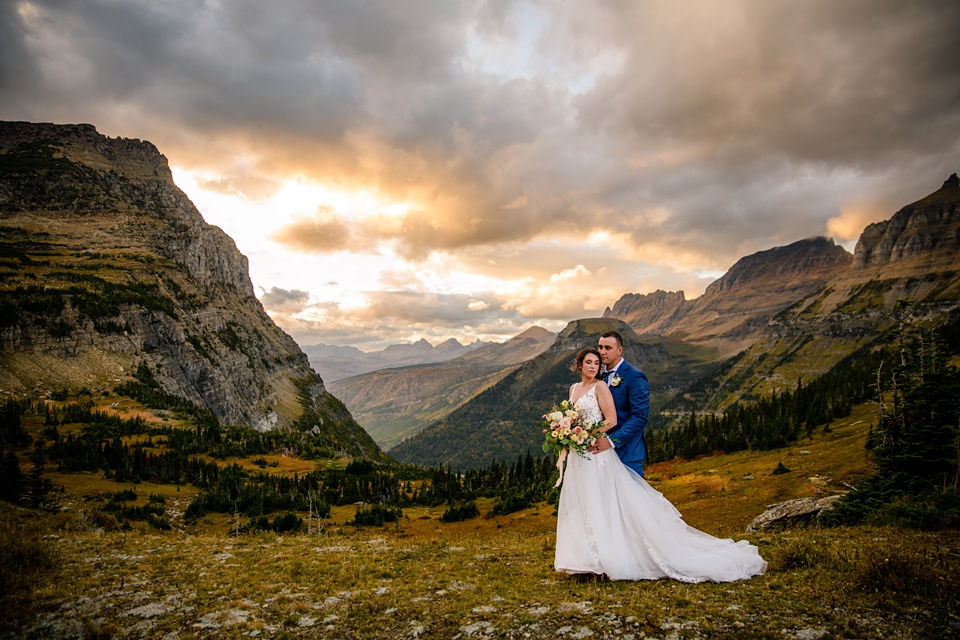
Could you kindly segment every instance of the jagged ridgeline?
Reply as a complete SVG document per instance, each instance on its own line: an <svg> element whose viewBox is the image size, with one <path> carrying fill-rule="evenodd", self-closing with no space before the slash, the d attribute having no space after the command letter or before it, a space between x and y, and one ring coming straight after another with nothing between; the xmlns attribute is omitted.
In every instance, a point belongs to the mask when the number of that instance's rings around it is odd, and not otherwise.
<svg viewBox="0 0 960 640"><path fill-rule="evenodd" d="M447 464L456 469L477 469L497 460L510 460L520 453L531 452L539 456L543 435L537 426L543 413L568 396L570 384L580 379L571 369L577 351L586 346L596 346L602 333L609 330L619 331L624 339L624 357L661 382L661 393L651 399L651 410L656 411L667 398L713 366L716 352L710 349L690 346L679 341L657 338L642 339L621 320L596 318L573 321L560 333L549 350L524 363L517 369L436 423L390 450L391 455L403 462L433 465Z"/></svg>
<svg viewBox="0 0 960 640"><path fill-rule="evenodd" d="M222 425L247 425L261 431L290 426L314 433L328 451L363 457L383 458L378 446L328 391L296 343L273 323L254 295L246 258L223 231L206 223L185 194L175 186L166 160L150 142L101 136L93 126L0 122L0 393L7 397L43 397L59 393L123 391L182 412L207 413Z"/></svg>
<svg viewBox="0 0 960 640"><path fill-rule="evenodd" d="M919 327L940 325L960 304L960 180L954 173L933 193L865 229L852 255L828 238L811 238L744 257L695 300L686 300L683 292L624 295L601 319L576 321L567 327L550 350L527 363L420 434L389 450L399 460L471 468L533 448L540 435L533 428L546 403L563 398L574 376L566 369L577 348L596 343L596 335L608 328L617 328L627 339L625 357L645 371L651 382L651 419L648 429L652 460L714 452L781 447L847 413L852 405L869 399L880 352L889 345L891 329L903 323Z"/></svg>

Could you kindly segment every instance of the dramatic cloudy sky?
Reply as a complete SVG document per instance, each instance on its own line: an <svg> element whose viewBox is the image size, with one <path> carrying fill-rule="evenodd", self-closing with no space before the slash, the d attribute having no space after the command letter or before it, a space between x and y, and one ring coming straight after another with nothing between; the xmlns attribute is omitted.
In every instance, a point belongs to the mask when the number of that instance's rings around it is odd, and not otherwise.
<svg viewBox="0 0 960 640"><path fill-rule="evenodd" d="M365 1L258 0L6 0L0 3L0 119L92 123L105 135L149 139L168 157L177 182L211 223L224 228L250 258L251 275L266 309L302 343L352 344L367 349L418 339L502 340L535 323L556 331L573 318L599 315L623 293L681 289L692 299L741 256L815 235L827 235L851 249L864 226L935 190L960 164L960 2L907 0L373 0Z"/></svg>

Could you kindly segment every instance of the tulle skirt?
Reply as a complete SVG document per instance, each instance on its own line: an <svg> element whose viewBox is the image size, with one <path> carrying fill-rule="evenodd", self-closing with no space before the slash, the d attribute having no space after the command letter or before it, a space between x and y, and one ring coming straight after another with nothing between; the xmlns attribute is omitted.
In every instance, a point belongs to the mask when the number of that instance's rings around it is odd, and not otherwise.
<svg viewBox="0 0 960 640"><path fill-rule="evenodd" d="M757 547L743 541L717 538L686 525L676 508L637 473L622 464L613 449L584 457L574 454L568 455L559 504L555 564L556 570L561 572L604 574L612 580L635 580L668 578L691 583L707 581L726 582L749 578L765 572L767 564L760 556Z"/></svg>

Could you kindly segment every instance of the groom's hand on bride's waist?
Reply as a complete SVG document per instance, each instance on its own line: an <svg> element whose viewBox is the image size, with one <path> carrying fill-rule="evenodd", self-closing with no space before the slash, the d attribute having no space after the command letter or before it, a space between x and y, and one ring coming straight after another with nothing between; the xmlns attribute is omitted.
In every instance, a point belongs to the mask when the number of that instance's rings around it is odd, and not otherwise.
<svg viewBox="0 0 960 640"><path fill-rule="evenodd" d="M590 453L598 453L606 450L612 448L612 443L608 438L604 437L597 440L594 443L589 449Z"/></svg>

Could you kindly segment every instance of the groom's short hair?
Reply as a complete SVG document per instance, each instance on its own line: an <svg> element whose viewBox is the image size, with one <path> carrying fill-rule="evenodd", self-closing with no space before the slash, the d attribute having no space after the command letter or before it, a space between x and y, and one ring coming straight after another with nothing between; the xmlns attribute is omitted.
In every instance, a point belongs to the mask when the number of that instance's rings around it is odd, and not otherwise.
<svg viewBox="0 0 960 640"><path fill-rule="evenodd" d="M618 346L623 347L623 339L620 333L616 331L612 330L604 333L599 337L604 338L608 338L612 337L617 341Z"/></svg>

